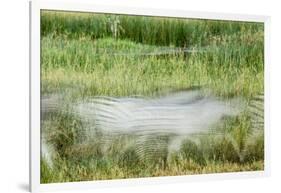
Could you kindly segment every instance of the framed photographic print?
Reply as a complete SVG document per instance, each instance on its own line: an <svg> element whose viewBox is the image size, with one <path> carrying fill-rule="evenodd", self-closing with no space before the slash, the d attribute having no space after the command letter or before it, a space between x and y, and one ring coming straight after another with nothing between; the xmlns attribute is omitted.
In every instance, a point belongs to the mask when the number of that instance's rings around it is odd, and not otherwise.
<svg viewBox="0 0 281 193"><path fill-rule="evenodd" d="M30 90L30 186L32 192L61 189L127 185L186 181L193 180L234 178L264 176L269 173L269 127L268 123L269 93L268 77L269 57L269 18L264 16L241 15L125 7L93 5L77 3L34 1L30 5Z"/></svg>

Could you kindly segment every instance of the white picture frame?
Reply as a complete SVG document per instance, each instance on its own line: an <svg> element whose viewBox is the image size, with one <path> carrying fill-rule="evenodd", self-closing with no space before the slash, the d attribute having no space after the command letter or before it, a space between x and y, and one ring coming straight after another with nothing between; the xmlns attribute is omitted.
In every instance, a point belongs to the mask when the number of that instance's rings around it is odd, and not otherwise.
<svg viewBox="0 0 281 193"><path fill-rule="evenodd" d="M66 190L96 188L117 186L115 187L126 186L133 186L143 184L156 184L173 183L195 181L216 180L242 178L264 177L270 175L270 146L269 103L270 87L269 83L270 57L269 45L270 41L270 18L267 16L247 15L219 13L198 12L182 10L173 10L153 9L137 7L106 6L95 4L87 4L76 2L44 1L32 1L30 4L30 188L31 192L40 192L56 190ZM260 22L264 23L265 34L264 55L265 97L265 145L264 171L225 173L205 174L185 176L163 177L144 178L96 181L47 184L40 184L40 10L57 10L102 13L113 13L124 14L171 17L205 19L228 20L239 21Z"/></svg>

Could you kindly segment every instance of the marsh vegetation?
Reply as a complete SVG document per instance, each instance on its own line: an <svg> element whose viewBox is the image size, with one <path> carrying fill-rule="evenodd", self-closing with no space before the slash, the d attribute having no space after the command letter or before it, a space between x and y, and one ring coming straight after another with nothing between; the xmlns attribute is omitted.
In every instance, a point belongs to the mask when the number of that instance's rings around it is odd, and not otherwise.
<svg viewBox="0 0 281 193"><path fill-rule="evenodd" d="M169 18L99 14L41 11L41 88L42 106L41 131L42 135L41 174L41 183L46 183L127 178L180 175L226 172L263 170L264 157L263 112L264 69L264 27L262 23ZM230 102L234 108L239 108L238 113L224 113L218 117L216 124L208 125L203 132L193 132L174 139L178 142L175 146L173 140L178 134L161 132L141 135L131 132L114 134L108 130L104 132L97 125L104 127L104 122L97 123L95 116L86 110L94 104L95 114L97 104L111 103L125 99L130 101L130 107L124 110L130 114L141 104L154 104L163 97L168 97L172 94L184 92L192 93L197 92L195 99L206 99L213 104L221 104L220 102ZM106 118L114 116L115 126L119 114L112 109ZM183 94L184 105L190 104L190 99ZM213 115L218 106L212 106L208 112ZM163 132L179 126L174 124L168 128L163 128ZM84 119L82 115L90 115L92 122ZM190 112L186 108L176 112ZM176 104L168 100L167 104ZM171 109L168 105L164 110ZM113 119L106 119L109 123ZM161 108L158 112L164 112Z"/></svg>

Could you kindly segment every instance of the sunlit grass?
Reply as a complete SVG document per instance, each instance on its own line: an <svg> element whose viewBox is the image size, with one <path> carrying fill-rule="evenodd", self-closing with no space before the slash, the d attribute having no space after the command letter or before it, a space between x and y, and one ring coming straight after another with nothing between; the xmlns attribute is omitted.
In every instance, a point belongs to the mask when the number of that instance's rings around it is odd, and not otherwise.
<svg viewBox="0 0 281 193"><path fill-rule="evenodd" d="M243 55L233 44L233 47L215 47L205 48L203 53L198 47L199 52L191 53L186 56L183 54L167 56L152 56L140 55L140 53L148 53L154 50L161 49L154 46L136 44L128 41L109 39L101 39L94 41L89 39L81 40L72 40L47 37L42 38L42 59L43 63L42 68L42 92L45 93L52 88L62 89L68 86L75 87L75 82L79 82L80 92L82 88L85 95L102 95L121 96L151 94L164 89L181 89L188 88L192 86L202 86L210 88L214 91L216 95L225 96L242 96L251 97L263 92L263 79L262 54L258 55L244 53ZM257 67L251 63L247 63L246 58L259 60ZM229 56L225 55L225 49L238 53Z"/></svg>
<svg viewBox="0 0 281 193"><path fill-rule="evenodd" d="M101 14L64 13L42 12L41 45L41 92L42 96L55 93L67 93L67 100L81 100L85 98L97 96L130 96L134 95L151 96L168 91L182 90L197 87L209 89L214 95L224 98L240 97L247 102L251 101L253 97L263 93L264 86L263 53L263 25L258 23L171 19L164 19L149 17L112 16ZM132 136L126 136L121 139L113 140L110 148L107 153L101 152L102 146L98 138L84 141L83 125L78 118L64 112L50 115L49 122L41 124L48 142L54 145L56 152L53 167L49 166L43 158L41 162L41 182L44 183L141 177L182 175L208 173L263 170L263 159L264 151L262 130L253 131L248 111L237 117L225 120L223 125L215 129L221 135L208 134L190 139L186 139L181 145L180 149L170 155L163 154L163 158L153 162L142 159L135 153L135 148L124 145ZM186 47L194 52L169 52ZM118 20L117 32L111 26Z"/></svg>

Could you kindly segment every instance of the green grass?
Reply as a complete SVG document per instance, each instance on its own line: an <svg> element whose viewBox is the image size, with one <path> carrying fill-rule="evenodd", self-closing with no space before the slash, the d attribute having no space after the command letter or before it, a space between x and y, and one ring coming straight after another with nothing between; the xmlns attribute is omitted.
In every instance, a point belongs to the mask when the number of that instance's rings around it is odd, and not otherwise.
<svg viewBox="0 0 281 193"><path fill-rule="evenodd" d="M263 55L257 48L249 46L241 47L234 39L231 45L210 46L204 49L205 52L191 53L186 56L182 55L165 57L134 55L140 53L146 53L151 50L161 49L154 46L136 44L126 40L116 40L107 38L94 41L86 38L81 40L77 39L64 39L59 37L53 38L48 36L42 38L42 76L43 80L42 91L44 93L51 89L74 85L76 81L81 82L80 87L85 95L102 95L121 96L151 94L164 89L179 89L188 88L195 85L209 87L219 96L241 96L252 97L263 91ZM108 52L116 53L118 55L110 55ZM127 56L121 55L128 52Z"/></svg>
<svg viewBox="0 0 281 193"><path fill-rule="evenodd" d="M61 165L57 168L52 169L43 161L41 161L41 182L45 183L64 182L82 181L103 180L133 178L166 176L170 176L187 175L229 172L257 171L263 170L263 161L258 161L250 163L243 164L235 163L227 163L209 162L206 166L202 166L198 164L191 160L181 159L183 160L177 160L177 162L171 162L168 168L164 169L160 166L152 168L139 166L133 170L131 169L123 168L107 160L103 162L101 161L93 160L86 165L76 164L63 160L56 163Z"/></svg>
<svg viewBox="0 0 281 193"><path fill-rule="evenodd" d="M151 96L168 91L183 90L197 86L211 90L214 95L224 98L242 97L248 102L264 91L264 60L263 49L264 39L263 24L257 23L197 20L169 18L163 19L152 17L126 16L116 16L103 14L69 13L42 11L41 16L41 94L46 95L52 93L68 93L69 100L76 100L96 96L127 96L136 95ZM138 157L133 147L127 147L125 143L131 139L113 140L111 149L106 153L101 152L102 145L98 138L86 144L83 143L83 125L77 118L65 113L54 114L50 116L50 121L42 124L44 131L48 131L46 135L48 141L54 145L57 152L52 169L43 158L41 164L41 183L141 177L242 171L263 170L263 130L253 131L248 111L239 116L225 121L223 126L217 129L222 131L222 135L217 136L212 134L196 137L196 141L186 139L179 150L170 155L165 163L161 160L156 160L154 164ZM173 49L192 48L198 52L177 53L158 55L157 53ZM112 28L117 20L119 21L116 31ZM156 55L146 55L154 52Z"/></svg>
<svg viewBox="0 0 281 193"><path fill-rule="evenodd" d="M209 38L219 37L223 34L234 35L238 32L242 34L247 33L251 34L263 29L263 24L246 22L232 22L209 20L188 19L149 17L140 16L134 17L130 17L123 15L97 14L64 12L43 11L41 14L41 33L44 37L48 34L53 34L73 38L78 38L87 36L93 39L108 37L113 37L123 39L128 39L132 41L146 44L167 46L172 45L183 47L189 47L193 45L209 45Z"/></svg>

